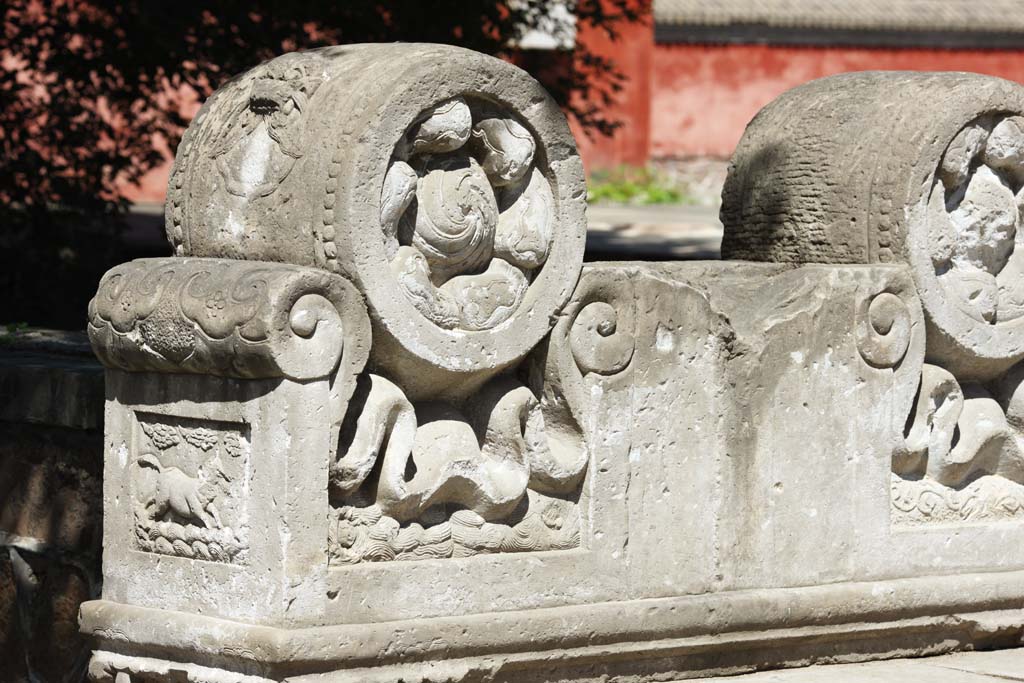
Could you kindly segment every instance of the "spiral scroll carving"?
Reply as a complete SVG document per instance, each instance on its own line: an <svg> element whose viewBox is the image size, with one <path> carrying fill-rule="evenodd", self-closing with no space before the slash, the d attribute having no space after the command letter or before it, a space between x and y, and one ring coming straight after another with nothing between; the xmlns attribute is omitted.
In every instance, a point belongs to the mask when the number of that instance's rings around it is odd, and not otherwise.
<svg viewBox="0 0 1024 683"><path fill-rule="evenodd" d="M114 366L239 377L330 381L331 506L336 518L333 560L394 559L579 547L578 500L589 457L574 417L551 413L546 378L526 380L528 358L556 326L580 275L585 244L585 181L575 142L557 104L531 76L507 62L450 46L398 44L326 48L275 58L226 83L206 104L187 134L170 192L169 230L183 259L154 265L144 287L163 293L145 297L132 268L116 271L101 288L93 316L95 344ZM600 351L592 363L614 369L623 361ZM620 343L621 333L606 341L596 329L600 350ZM121 306L144 307L144 315L121 315ZM565 341L565 367L580 375ZM392 551L372 550L383 535Z"/></svg>
<svg viewBox="0 0 1024 683"><path fill-rule="evenodd" d="M596 373L602 375L610 375L618 373L626 367L632 358L635 346L635 340L631 333L618 327L618 313L615 307L603 301L596 301L586 305L577 315L570 330L570 342L572 353L577 365L583 373Z"/></svg>
<svg viewBox="0 0 1024 683"><path fill-rule="evenodd" d="M108 366L137 371L187 372L245 378L288 377L303 379L326 376L342 366L345 375L361 369L368 351L363 340L369 335L369 322L356 291L340 277L316 270L271 263L172 258L139 260L117 266L105 275L90 306L89 335L98 356Z"/></svg>
<svg viewBox="0 0 1024 683"><path fill-rule="evenodd" d="M585 181L574 139L556 103L530 75L506 62L451 46L395 43L327 48L277 57L224 84L206 103L186 132L168 193L168 231L178 255L286 263L323 269L349 280L364 298L373 328L372 363L396 379L413 399L437 394L461 400L495 374L523 360L551 329L554 314L566 304L580 271L585 243ZM151 337L173 355L187 354L188 339L165 335L164 327L153 327Z"/></svg>
<svg viewBox="0 0 1024 683"><path fill-rule="evenodd" d="M859 309L856 324L857 347L861 355L867 363L877 368L886 368L894 366L904 358L910 346L912 331L912 315L905 302L896 294L889 292L883 292L862 302Z"/></svg>

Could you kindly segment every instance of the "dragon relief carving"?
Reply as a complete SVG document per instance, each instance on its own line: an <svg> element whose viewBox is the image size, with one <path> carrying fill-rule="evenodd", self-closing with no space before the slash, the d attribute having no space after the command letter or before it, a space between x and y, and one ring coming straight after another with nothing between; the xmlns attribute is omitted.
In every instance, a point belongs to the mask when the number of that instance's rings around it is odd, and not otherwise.
<svg viewBox="0 0 1024 683"><path fill-rule="evenodd" d="M332 560L338 563L465 556L481 553L571 549L579 546L580 519L577 507L588 456L577 426L571 420L548 426L555 414L545 410L533 391L510 374L495 378L460 405L436 401L410 402L398 386L382 376L367 374L357 392L355 418L344 428L339 456L331 466L331 485L336 504L332 513L330 547Z"/></svg>
<svg viewBox="0 0 1024 683"><path fill-rule="evenodd" d="M894 454L891 486L893 519L895 523L909 525L933 522L975 522L1024 517L1024 415L1021 411L1024 406L1024 368L1018 366L994 382L960 381L944 368L926 363L922 369L920 384L907 425L904 443Z"/></svg>
<svg viewBox="0 0 1024 683"><path fill-rule="evenodd" d="M242 425L141 414L138 418L137 454L132 467L131 482L136 541L139 549L148 552L221 562L240 562L247 547L247 527L244 516L246 503L248 448Z"/></svg>
<svg viewBox="0 0 1024 683"><path fill-rule="evenodd" d="M483 369L476 389L440 400L406 393L407 378L375 368L363 374L339 433L337 454L330 469L331 502L329 549L332 564L457 557L488 553L573 549L580 546L582 523L579 502L589 457L580 426L582 375L606 376L622 371L632 356L632 340L627 333L616 334L616 311L611 305L590 301L552 322L556 329L532 356L499 374ZM494 104L456 96L425 109L398 140L381 186L380 219L384 248L399 296L405 296L427 325L472 334L497 335L522 305L533 281L544 268L554 240L556 207L542 152L533 134L513 115Z"/></svg>
<svg viewBox="0 0 1024 683"><path fill-rule="evenodd" d="M1019 364L994 378L974 376L969 360L945 367L939 362L924 364L901 447L894 453L891 484L892 517L895 524L950 523L1001 520L1024 517L1024 415L1021 411L1021 381L1024 375ZM985 115L964 126L947 146L937 170L929 200L929 257L949 305L969 317L975 331L991 334L1012 324L1023 314L1024 291L1021 278L1024 256L1021 206L1024 201L1024 116Z"/></svg>
<svg viewBox="0 0 1024 683"><path fill-rule="evenodd" d="M632 294L585 281L578 289L579 299L565 308L550 336L517 370L497 375L460 402L410 401L398 383L372 372L362 375L341 432L337 454L330 468L331 501L329 548L331 563L343 565L369 561L413 560L471 556L481 554L573 549L580 547L583 527L580 498L590 456L580 426L591 421L587 403L593 386L628 370L634 353Z"/></svg>

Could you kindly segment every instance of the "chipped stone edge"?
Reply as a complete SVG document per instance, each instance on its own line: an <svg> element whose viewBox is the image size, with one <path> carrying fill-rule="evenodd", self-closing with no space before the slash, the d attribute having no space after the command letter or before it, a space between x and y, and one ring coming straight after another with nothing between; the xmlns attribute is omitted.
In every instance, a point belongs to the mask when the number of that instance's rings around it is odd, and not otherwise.
<svg viewBox="0 0 1024 683"><path fill-rule="evenodd" d="M761 647L789 648L820 641L845 642L854 653L860 640L883 637L892 645L873 657L896 656L897 641L904 637L919 643L923 633L939 648L957 649L949 635L960 632L970 642L987 633L1024 630L1024 571L1015 571L844 583L821 586L733 591L714 595L690 596L370 624L353 624L293 629L249 625L209 617L124 605L101 600L84 603L80 613L80 629L94 639L97 649L131 650L141 656L200 658L230 663L241 650L247 654L236 663L248 670L257 661L268 675L309 673L334 669L356 670L365 667L395 676L395 668L444 660L449 666L476 668L471 661L486 657L487 666L572 668L602 658L637 660L709 652L739 652ZM352 680L367 680L365 671Z"/></svg>

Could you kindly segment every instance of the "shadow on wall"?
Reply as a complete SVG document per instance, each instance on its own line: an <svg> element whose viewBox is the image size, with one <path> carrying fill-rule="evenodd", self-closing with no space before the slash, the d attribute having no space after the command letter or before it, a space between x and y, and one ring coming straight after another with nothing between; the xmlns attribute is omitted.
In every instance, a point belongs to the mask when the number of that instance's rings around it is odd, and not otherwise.
<svg viewBox="0 0 1024 683"><path fill-rule="evenodd" d="M0 654L0 681L31 681L35 683L74 683L84 681L90 650L84 637L78 633L77 616L80 603L100 596L101 567L102 431L0 422Z"/></svg>

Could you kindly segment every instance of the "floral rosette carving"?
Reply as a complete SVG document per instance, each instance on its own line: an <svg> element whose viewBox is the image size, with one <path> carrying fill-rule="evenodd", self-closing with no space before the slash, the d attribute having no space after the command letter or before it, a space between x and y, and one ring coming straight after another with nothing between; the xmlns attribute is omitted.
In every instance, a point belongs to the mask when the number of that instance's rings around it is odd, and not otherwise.
<svg viewBox="0 0 1024 683"><path fill-rule="evenodd" d="M554 198L550 185L537 165L537 144L529 130L509 113L493 111L493 106L476 103L458 96L428 109L412 124L397 145L382 186L380 219L391 269L402 291L424 317L444 329L489 330L508 320L521 304L536 270L546 262L553 237Z"/></svg>

